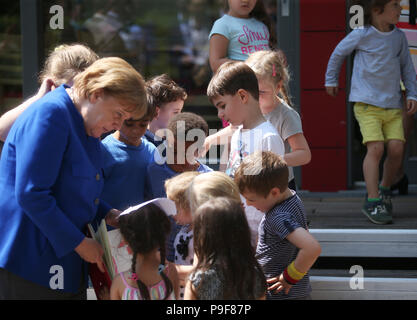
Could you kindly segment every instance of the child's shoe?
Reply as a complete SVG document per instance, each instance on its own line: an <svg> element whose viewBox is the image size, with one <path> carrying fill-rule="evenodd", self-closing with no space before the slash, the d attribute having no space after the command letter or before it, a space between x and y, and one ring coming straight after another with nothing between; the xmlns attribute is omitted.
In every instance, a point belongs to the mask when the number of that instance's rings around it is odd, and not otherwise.
<svg viewBox="0 0 417 320"><path fill-rule="evenodd" d="M392 191L389 189L385 189L380 187L379 190L379 195L386 208L391 215L392 215L393 208L391 198L392 200Z"/></svg>
<svg viewBox="0 0 417 320"><path fill-rule="evenodd" d="M376 224L388 224L392 223L392 218L391 214L387 209L384 204L382 200L381 200L374 202L368 201L366 198L364 205L362 209L362 211L368 219L372 222Z"/></svg>

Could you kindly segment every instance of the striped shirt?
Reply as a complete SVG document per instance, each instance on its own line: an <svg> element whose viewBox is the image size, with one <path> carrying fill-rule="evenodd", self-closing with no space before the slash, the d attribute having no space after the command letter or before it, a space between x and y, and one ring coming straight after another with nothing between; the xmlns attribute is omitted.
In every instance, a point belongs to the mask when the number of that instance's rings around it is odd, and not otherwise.
<svg viewBox="0 0 417 320"><path fill-rule="evenodd" d="M258 231L259 235L256 256L262 268L267 279L279 276L284 270L297 256L299 249L287 240L286 237L298 228L303 228L307 230L307 223L303 203L294 191L292 196L277 205L263 216ZM282 291L276 294L268 291L266 299L279 300L305 297L310 294L311 288L308 274L290 289L288 296Z"/></svg>
<svg viewBox="0 0 417 320"><path fill-rule="evenodd" d="M126 271L128 272L120 273L121 278L125 286L122 297L122 300L144 300L144 298L142 297L139 289L129 285L125 277L126 274L130 278L132 278L132 274L131 271ZM156 284L152 286L148 287L149 294L150 296L150 300L164 300L166 295L166 288L164 280L162 280ZM167 300L175 300L175 294L173 290Z"/></svg>

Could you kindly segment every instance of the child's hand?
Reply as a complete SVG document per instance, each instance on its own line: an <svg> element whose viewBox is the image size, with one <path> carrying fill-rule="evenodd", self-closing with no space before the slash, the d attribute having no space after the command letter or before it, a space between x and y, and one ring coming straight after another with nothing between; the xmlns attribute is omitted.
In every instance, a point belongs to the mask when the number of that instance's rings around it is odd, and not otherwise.
<svg viewBox="0 0 417 320"><path fill-rule="evenodd" d="M292 287L292 285L288 284L285 280L283 275L282 273L279 277L275 277L273 278L267 279L267 283L269 284L273 284L271 286L267 288L269 292L275 290L275 293L277 293L283 290L287 296L289 292Z"/></svg>
<svg viewBox="0 0 417 320"><path fill-rule="evenodd" d="M338 92L338 87L331 86L327 87L326 85L326 92L330 95L334 97L337 96Z"/></svg>
<svg viewBox="0 0 417 320"><path fill-rule="evenodd" d="M417 101L409 99L408 101L407 99L407 114L410 115L414 114L417 110Z"/></svg>
<svg viewBox="0 0 417 320"><path fill-rule="evenodd" d="M48 78L46 78L42 83L40 88L37 94L38 98L40 98L47 94L49 92L56 88L54 83L52 79Z"/></svg>

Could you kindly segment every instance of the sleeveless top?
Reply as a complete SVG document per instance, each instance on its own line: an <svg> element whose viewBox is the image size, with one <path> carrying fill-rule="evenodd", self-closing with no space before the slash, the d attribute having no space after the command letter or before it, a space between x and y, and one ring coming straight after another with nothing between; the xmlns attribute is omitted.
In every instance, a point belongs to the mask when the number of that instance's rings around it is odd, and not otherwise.
<svg viewBox="0 0 417 320"><path fill-rule="evenodd" d="M140 290L137 288L130 286L124 276L125 271L119 274L125 286L124 291L122 295L122 300L144 300L141 295ZM149 294L151 300L161 300L165 299L166 288L164 280L163 280L154 285L148 287ZM167 300L175 300L175 294L173 290ZM132 272L127 270L128 277L132 277Z"/></svg>

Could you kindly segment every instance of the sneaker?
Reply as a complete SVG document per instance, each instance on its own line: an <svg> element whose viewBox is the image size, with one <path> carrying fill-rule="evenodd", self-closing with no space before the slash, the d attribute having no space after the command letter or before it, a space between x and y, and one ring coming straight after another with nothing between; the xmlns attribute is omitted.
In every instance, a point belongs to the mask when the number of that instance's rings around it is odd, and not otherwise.
<svg viewBox="0 0 417 320"><path fill-rule="evenodd" d="M379 194L381 199L389 213L392 215L392 210L393 208L391 198L392 200L392 192L390 189L386 190L382 189L379 189Z"/></svg>
<svg viewBox="0 0 417 320"><path fill-rule="evenodd" d="M388 224L392 223L392 218L391 214L387 209L384 204L382 200L375 202L370 202L366 200L365 201L364 205L361 212L372 222L376 224Z"/></svg>

